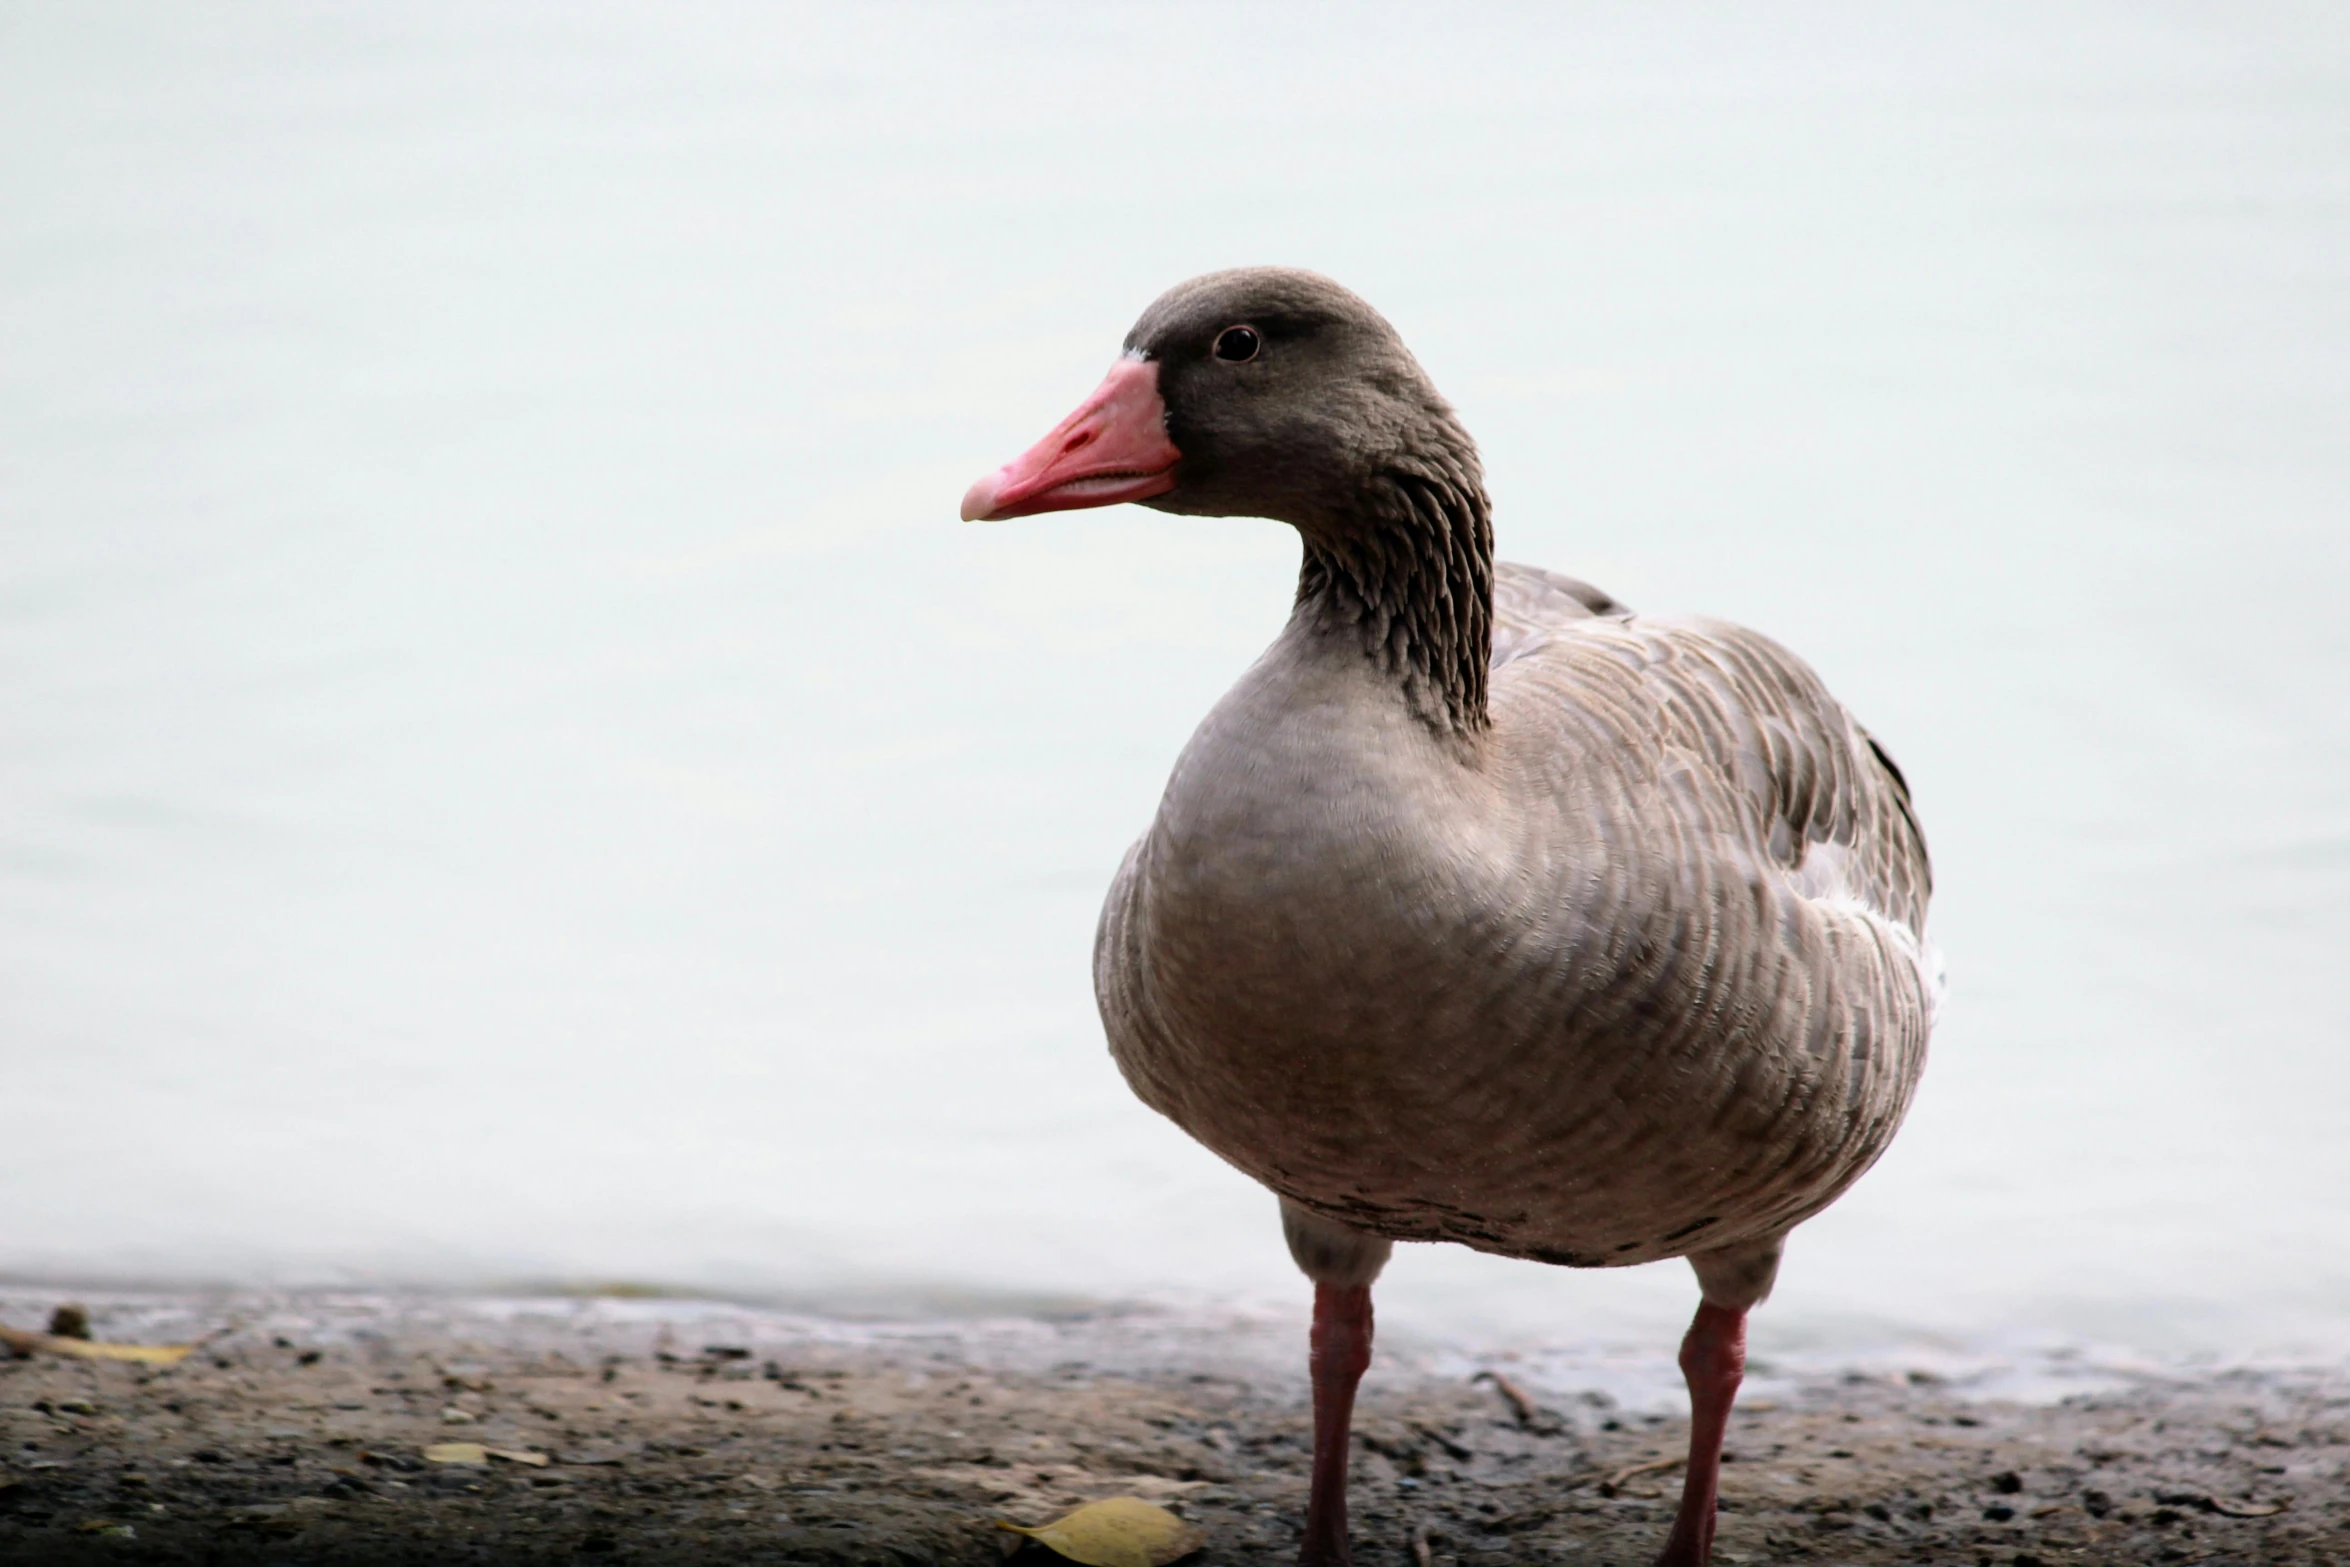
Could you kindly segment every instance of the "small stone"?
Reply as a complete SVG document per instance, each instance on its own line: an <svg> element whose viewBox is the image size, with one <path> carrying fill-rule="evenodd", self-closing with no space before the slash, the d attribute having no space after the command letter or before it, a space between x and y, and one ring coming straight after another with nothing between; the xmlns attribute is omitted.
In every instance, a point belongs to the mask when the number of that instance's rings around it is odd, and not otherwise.
<svg viewBox="0 0 2350 1567"><path fill-rule="evenodd" d="M1992 1490L2002 1495L2012 1495L2020 1493L2024 1487L2021 1476L2013 1469L1992 1475L1989 1483Z"/></svg>
<svg viewBox="0 0 2350 1567"><path fill-rule="evenodd" d="M447 1406L441 1410L439 1418L444 1425L468 1425L476 1423L476 1416L456 1406Z"/></svg>

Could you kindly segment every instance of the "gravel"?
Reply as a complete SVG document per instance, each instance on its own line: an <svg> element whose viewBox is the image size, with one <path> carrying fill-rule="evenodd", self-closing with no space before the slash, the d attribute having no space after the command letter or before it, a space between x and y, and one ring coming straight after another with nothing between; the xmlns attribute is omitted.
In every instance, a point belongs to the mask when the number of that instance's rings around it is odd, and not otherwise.
<svg viewBox="0 0 2350 1567"><path fill-rule="evenodd" d="M1174 1509L1207 1534L1201 1565L1293 1561L1311 1432L1300 1377L1271 1370L1260 1345L1142 1317L881 1328L721 1307L603 1301L457 1302L382 1296L122 1296L92 1304L97 1338L200 1340L198 1352L169 1369L59 1358L0 1359L0 1562L21 1563L998 1563L1014 1542L994 1521L1039 1522L1089 1498L1135 1494ZM1777 1377L1733 1419L1717 1560L1729 1563L2334 1563L2350 1558L2350 1376L2277 1370L2135 1377L2046 1404L1976 1398L1935 1376L1846 1372ZM1620 1406L1602 1391L1548 1388L1408 1354L1374 1366L1358 1414L1353 1503L1360 1564L1648 1563L1670 1524L1684 1421ZM0 1295L0 1321L37 1326L52 1302ZM432 1462L425 1451L456 1442L492 1450L484 1463Z"/></svg>

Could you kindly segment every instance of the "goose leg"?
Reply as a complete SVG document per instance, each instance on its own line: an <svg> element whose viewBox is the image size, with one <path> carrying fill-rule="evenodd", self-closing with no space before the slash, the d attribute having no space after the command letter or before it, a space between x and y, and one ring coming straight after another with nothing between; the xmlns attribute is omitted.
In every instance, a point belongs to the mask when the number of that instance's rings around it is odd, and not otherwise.
<svg viewBox="0 0 2350 1567"><path fill-rule="evenodd" d="M1351 1567L1346 1504L1351 1420L1357 1385L1370 1360L1373 1321L1369 1287L1316 1285L1310 1356L1314 1412L1314 1445L1307 1519L1300 1557L1301 1567Z"/></svg>
<svg viewBox="0 0 2350 1567"><path fill-rule="evenodd" d="M1679 1512L1657 1567L1705 1567L1710 1560L1718 1507L1719 1464L1730 1410L1744 1371L1745 1314L1701 1302L1678 1359L1691 1393L1692 1413L1690 1445Z"/></svg>
<svg viewBox="0 0 2350 1567"><path fill-rule="evenodd" d="M1774 1280L1781 1246L1775 1239L1762 1246L1692 1256L1704 1296L1683 1343L1679 1361L1692 1398L1690 1446L1680 1507L1657 1567L1708 1567L1718 1512L1720 1463L1728 1419L1744 1371L1747 1310L1767 1296Z"/></svg>
<svg viewBox="0 0 2350 1567"><path fill-rule="evenodd" d="M1314 1449L1306 1526L1299 1559L1302 1567L1351 1567L1346 1505L1351 1418L1357 1386L1370 1360L1373 1325L1370 1286L1391 1253L1391 1243L1311 1214L1284 1199L1281 1204L1284 1233L1294 1260L1316 1285L1310 1353L1314 1411Z"/></svg>

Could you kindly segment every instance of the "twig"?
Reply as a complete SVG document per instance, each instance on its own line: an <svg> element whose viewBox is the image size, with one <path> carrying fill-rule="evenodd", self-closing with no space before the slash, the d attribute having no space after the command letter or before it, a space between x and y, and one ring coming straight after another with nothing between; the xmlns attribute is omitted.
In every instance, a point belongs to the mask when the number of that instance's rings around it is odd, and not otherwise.
<svg viewBox="0 0 2350 1567"><path fill-rule="evenodd" d="M1625 1467L1614 1472L1601 1482L1599 1489L1603 1496L1614 1497L1626 1481L1642 1475L1665 1472L1682 1466L1686 1461L1685 1455L1657 1459Z"/></svg>
<svg viewBox="0 0 2350 1567"><path fill-rule="evenodd" d="M1535 1425L1537 1412L1533 1402L1525 1392L1503 1374L1487 1369L1477 1373L1470 1379L1472 1383L1489 1382L1509 1405L1520 1428L1531 1428Z"/></svg>
<svg viewBox="0 0 2350 1567"><path fill-rule="evenodd" d="M1470 1379L1472 1383L1489 1382L1509 1405L1520 1427L1531 1425L1535 1411L1531 1400L1517 1385L1501 1373L1489 1369L1479 1371Z"/></svg>
<svg viewBox="0 0 2350 1567"><path fill-rule="evenodd" d="M1489 1382L1509 1406L1518 1427L1538 1436L1553 1437L1565 1432L1568 1428L1559 1417L1537 1405L1526 1391L1501 1373L1488 1369L1477 1373L1470 1379L1472 1383Z"/></svg>
<svg viewBox="0 0 2350 1567"><path fill-rule="evenodd" d="M1469 1461L1474 1455L1472 1450L1422 1422L1411 1422L1412 1429L1441 1448L1456 1461Z"/></svg>
<svg viewBox="0 0 2350 1567"><path fill-rule="evenodd" d="M1432 1567L1432 1555L1429 1526L1423 1519L1415 1524L1411 1538L1411 1549L1416 1567Z"/></svg>

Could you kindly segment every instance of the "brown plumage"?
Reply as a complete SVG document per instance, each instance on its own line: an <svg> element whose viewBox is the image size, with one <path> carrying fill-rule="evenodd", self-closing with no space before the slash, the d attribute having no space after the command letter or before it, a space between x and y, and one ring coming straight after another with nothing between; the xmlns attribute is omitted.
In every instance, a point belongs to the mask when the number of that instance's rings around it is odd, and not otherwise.
<svg viewBox="0 0 2350 1567"><path fill-rule="evenodd" d="M1254 268L1193 280L1154 303L1128 340L1128 355L1154 371L1173 468L1116 471L1056 500L1054 486L1100 451L1144 449L1140 432L1071 435L974 488L977 513L1088 503L1107 481L1166 511L1270 515L1297 526L1305 545L1296 608L1282 635L1206 718L1177 763L1155 820L1116 875L1096 945L1096 986L1113 1054L1139 1097L1279 1195L1294 1256L1317 1283L1316 1381L1322 1452L1304 1559L1344 1561L1344 1415L1369 1344L1368 1288L1393 1240L1441 1240L1576 1267L1690 1257L1706 1300L1684 1355L1698 1409L1688 1494L1665 1561L1704 1561L1713 1529L1712 1460L1742 1354L1743 1313L1769 1291L1783 1235L1844 1191L1889 1145L1923 1066L1938 981L1923 935L1931 872L1905 783L1885 755L1797 657L1757 633L1715 621L1640 616L1571 578L1495 562L1476 448L1385 322L1353 295L1312 274Z"/></svg>

